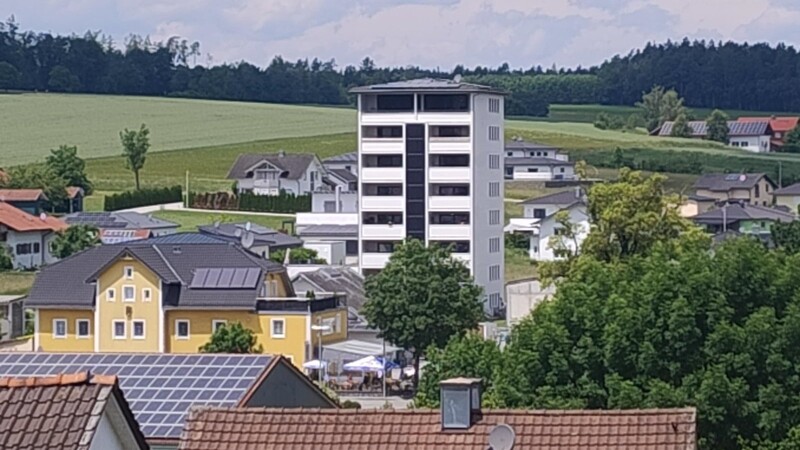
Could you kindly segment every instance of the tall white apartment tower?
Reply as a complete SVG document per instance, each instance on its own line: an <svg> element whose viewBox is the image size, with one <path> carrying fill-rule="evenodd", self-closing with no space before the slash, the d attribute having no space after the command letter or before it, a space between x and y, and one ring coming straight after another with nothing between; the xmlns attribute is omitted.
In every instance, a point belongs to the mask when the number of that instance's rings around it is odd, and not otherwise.
<svg viewBox="0 0 800 450"><path fill-rule="evenodd" d="M351 92L358 95L359 217L359 266L364 275L384 268L396 244L408 237L424 240L428 244L454 245L454 256L464 261L470 268L476 283L484 289L486 311L493 315L503 305L504 287L504 178L503 174L504 126L504 93L490 87L464 83L459 80L421 79L353 88Z"/></svg>

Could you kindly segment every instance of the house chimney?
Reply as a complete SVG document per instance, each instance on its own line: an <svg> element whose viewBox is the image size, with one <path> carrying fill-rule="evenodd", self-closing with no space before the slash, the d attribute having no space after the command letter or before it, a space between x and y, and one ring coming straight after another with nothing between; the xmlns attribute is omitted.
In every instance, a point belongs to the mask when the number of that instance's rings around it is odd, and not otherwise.
<svg viewBox="0 0 800 450"><path fill-rule="evenodd" d="M481 380L474 378L455 378L451 379L440 381L441 425L443 430L460 430L469 429L481 415Z"/></svg>

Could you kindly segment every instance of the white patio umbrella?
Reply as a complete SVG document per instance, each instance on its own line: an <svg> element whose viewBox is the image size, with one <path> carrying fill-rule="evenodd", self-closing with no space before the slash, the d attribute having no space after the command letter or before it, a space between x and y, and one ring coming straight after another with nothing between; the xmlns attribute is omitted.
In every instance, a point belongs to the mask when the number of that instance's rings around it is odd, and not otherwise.
<svg viewBox="0 0 800 450"><path fill-rule="evenodd" d="M390 362L386 362L381 358L373 356L369 356L343 365L344 370L348 371L367 372L383 372L381 371L397 366Z"/></svg>
<svg viewBox="0 0 800 450"><path fill-rule="evenodd" d="M303 364L303 368L307 369L318 370L325 368L327 366L327 362L325 361L315 360L311 360Z"/></svg>

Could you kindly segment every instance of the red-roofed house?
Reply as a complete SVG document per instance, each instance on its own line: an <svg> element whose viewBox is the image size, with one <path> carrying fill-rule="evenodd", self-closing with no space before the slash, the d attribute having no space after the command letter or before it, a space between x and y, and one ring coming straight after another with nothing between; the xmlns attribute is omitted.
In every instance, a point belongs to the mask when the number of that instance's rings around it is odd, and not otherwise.
<svg viewBox="0 0 800 450"><path fill-rule="evenodd" d="M50 253L50 245L57 232L65 229L69 226L64 222L56 218L43 213L37 217L4 202L0 202L0 244L6 247L11 257L15 269L26 268L33 268L52 263L58 260Z"/></svg>
<svg viewBox="0 0 800 450"><path fill-rule="evenodd" d="M772 130L771 147L778 149L784 145L785 145L785 135L798 126L800 121L800 117L779 117L773 116L769 118L770 127ZM741 117L737 119L740 122L760 122L765 120L765 117Z"/></svg>

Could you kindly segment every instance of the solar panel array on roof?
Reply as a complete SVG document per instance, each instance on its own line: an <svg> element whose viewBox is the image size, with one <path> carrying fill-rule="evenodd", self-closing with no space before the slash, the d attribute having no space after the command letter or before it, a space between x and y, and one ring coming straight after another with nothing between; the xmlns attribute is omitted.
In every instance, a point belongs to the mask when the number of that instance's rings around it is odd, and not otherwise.
<svg viewBox="0 0 800 450"><path fill-rule="evenodd" d="M189 288L196 289L207 289L254 288L258 281L260 270L256 268L199 268L195 271Z"/></svg>
<svg viewBox="0 0 800 450"><path fill-rule="evenodd" d="M272 359L270 355L150 354L128 354L92 353L76 354L52 353L0 353L0 377L13 377L45 376L86 371L97 374L118 376L120 385L144 435L148 438L179 438L186 418L192 406L235 406L259 378Z"/></svg>

